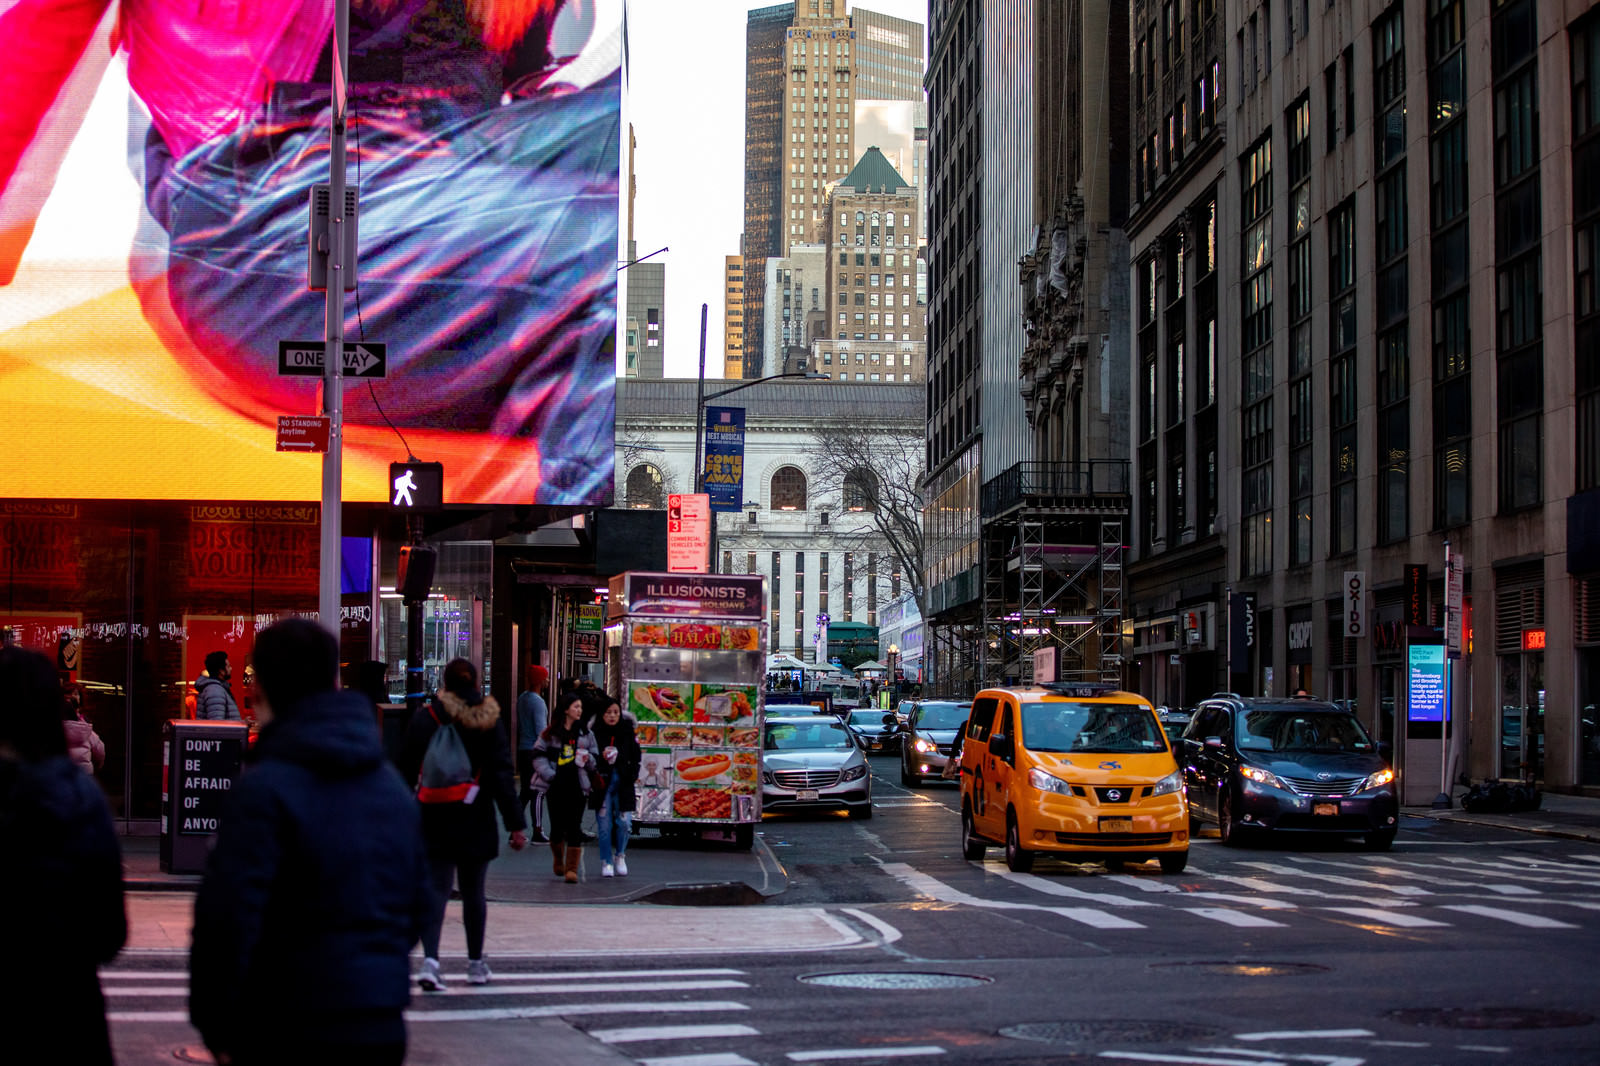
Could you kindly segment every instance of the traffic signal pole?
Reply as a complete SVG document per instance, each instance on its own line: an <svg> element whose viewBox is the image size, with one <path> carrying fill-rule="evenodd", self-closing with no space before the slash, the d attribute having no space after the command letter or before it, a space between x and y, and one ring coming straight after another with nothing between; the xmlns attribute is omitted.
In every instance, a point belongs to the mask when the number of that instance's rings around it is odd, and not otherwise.
<svg viewBox="0 0 1600 1066"><path fill-rule="evenodd" d="M342 534L342 411L345 271L355 266L345 261L346 191L346 133L349 39L349 0L335 0L331 100L331 140L329 194L329 268L326 291L324 372L321 408L329 420L328 450L323 454L318 619L337 639L341 625L340 579Z"/></svg>

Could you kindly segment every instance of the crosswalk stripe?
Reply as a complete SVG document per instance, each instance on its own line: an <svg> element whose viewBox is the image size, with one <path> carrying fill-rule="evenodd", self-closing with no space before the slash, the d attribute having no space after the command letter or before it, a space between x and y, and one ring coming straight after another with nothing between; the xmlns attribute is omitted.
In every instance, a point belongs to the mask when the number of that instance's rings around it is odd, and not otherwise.
<svg viewBox="0 0 1600 1066"><path fill-rule="evenodd" d="M985 870L1013 882L1046 894L1115 906L1151 907L1157 904L1144 900L1083 890L1037 875L1013 872L1002 864L986 863Z"/></svg>
<svg viewBox="0 0 1600 1066"><path fill-rule="evenodd" d="M1335 906L1324 909L1366 919L1384 925L1406 928L1447 927L1449 923L1421 917L1416 915L1374 908Z"/></svg>
<svg viewBox="0 0 1600 1066"><path fill-rule="evenodd" d="M617 1002L596 1003L588 1001L566 1004L473 1009L454 1009L446 1007L431 1009L408 1009L404 1015L409 1023L480 1021L614 1014L710 1013L745 1011L750 1008L744 1003L723 1000L719 1001ZM154 1024L159 1023L189 1023L188 1011L148 1011L126 1010L107 1012L107 1020L114 1023Z"/></svg>
<svg viewBox="0 0 1600 1066"><path fill-rule="evenodd" d="M1236 927L1251 928L1285 927L1283 923L1254 914L1222 908L1185 908L1189 913Z"/></svg>
<svg viewBox="0 0 1600 1066"><path fill-rule="evenodd" d="M1371 881L1340 875L1315 873L1276 863L1262 862L1247 862L1238 864L1271 873L1305 878L1328 883L1400 895L1427 895L1432 894L1427 889L1411 886L1393 886Z"/></svg>
<svg viewBox="0 0 1600 1066"><path fill-rule="evenodd" d="M547 995L581 993L692 991L724 990L750 987L746 982L726 979L719 980L608 982L558 984L515 984L507 983L478 986L453 984L447 994L452 997L463 996ZM179 987L103 987L103 995L110 997L158 998L188 996L187 985Z"/></svg>
<svg viewBox="0 0 1600 1066"><path fill-rule="evenodd" d="M739 1054L722 1052L724 1053L702 1053L640 1059L640 1066L758 1066L755 1062Z"/></svg>
<svg viewBox="0 0 1600 1066"><path fill-rule="evenodd" d="M1444 905L1447 909L1494 919L1529 928L1558 929L1571 929L1579 927L1572 924L1536 915L1481 905L1462 904L1460 905Z"/></svg>
<svg viewBox="0 0 1600 1066"><path fill-rule="evenodd" d="M1140 929L1147 927L1141 923L1132 921L1111 913L1093 908L1082 908L1060 907L1046 909L1070 920L1096 928L1107 929Z"/></svg>
<svg viewBox="0 0 1600 1066"><path fill-rule="evenodd" d="M888 1047L882 1046L788 1052L786 1058L796 1062L835 1061L866 1058L870 1059L941 1055L946 1053L943 1047L936 1045Z"/></svg>
<svg viewBox="0 0 1600 1066"><path fill-rule="evenodd" d="M638 1027L590 1030L588 1036L607 1044L662 1040L750 1036L760 1035L758 1030L743 1024L711 1025L646 1026Z"/></svg>
<svg viewBox="0 0 1600 1066"><path fill-rule="evenodd" d="M1239 885L1252 891L1264 893L1291 894L1298 898L1311 898L1335 900L1351 900L1358 903L1373 902L1381 902L1391 906L1407 906L1410 902L1402 899L1391 899L1373 900L1370 894L1335 893L1306 888L1296 888L1256 878L1236 875L1212 874L1211 879Z"/></svg>

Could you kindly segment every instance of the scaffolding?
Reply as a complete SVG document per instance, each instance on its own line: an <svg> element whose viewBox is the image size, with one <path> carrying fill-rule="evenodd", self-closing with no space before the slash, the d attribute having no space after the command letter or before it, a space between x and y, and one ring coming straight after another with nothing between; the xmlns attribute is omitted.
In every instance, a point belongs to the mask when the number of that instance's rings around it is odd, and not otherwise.
<svg viewBox="0 0 1600 1066"><path fill-rule="evenodd" d="M1056 679L1122 682L1124 532L1131 506L1127 462L1094 461L1085 463L1024 462L983 485L983 506L981 636L977 653L978 673L984 685L1033 684L1035 652L1054 647Z"/></svg>

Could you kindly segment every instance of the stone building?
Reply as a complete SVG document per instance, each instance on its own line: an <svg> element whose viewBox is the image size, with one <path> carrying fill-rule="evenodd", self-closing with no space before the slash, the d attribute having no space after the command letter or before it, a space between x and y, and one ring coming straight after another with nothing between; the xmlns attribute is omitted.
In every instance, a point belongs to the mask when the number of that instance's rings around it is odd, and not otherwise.
<svg viewBox="0 0 1600 1066"><path fill-rule="evenodd" d="M917 283L921 235L918 225L917 190L904 179L875 146L868 148L843 180L832 187L828 200L825 295L829 314L827 337L837 341L923 344L926 338L925 309L920 302Z"/></svg>

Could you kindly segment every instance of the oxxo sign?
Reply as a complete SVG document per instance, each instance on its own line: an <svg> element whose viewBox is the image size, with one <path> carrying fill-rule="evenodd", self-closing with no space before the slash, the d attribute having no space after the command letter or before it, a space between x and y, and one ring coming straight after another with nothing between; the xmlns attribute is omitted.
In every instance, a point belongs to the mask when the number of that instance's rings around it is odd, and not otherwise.
<svg viewBox="0 0 1600 1066"><path fill-rule="evenodd" d="M1361 571L1346 571L1343 576L1344 602L1345 636L1349 638L1360 638L1366 636L1365 597L1365 573Z"/></svg>

